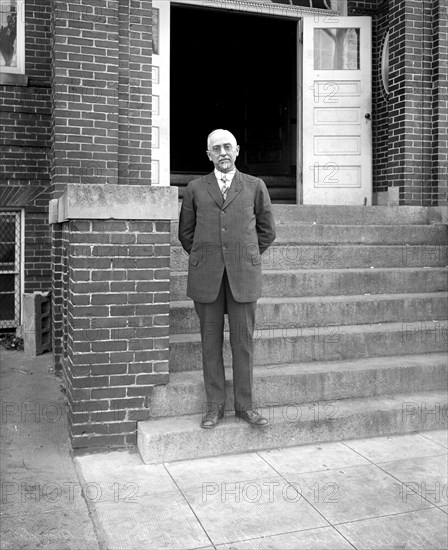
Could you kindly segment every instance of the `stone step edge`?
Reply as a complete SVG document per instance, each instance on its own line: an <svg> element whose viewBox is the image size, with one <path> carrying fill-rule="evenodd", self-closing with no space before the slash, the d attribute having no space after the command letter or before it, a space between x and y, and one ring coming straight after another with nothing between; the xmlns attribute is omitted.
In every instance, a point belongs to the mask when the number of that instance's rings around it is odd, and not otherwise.
<svg viewBox="0 0 448 550"><path fill-rule="evenodd" d="M399 225L395 226L367 225L359 226L355 225L325 224L301 224L294 222L282 222L276 224L277 233L275 243L319 244L335 245L340 244L367 244L371 245L380 244L433 244L442 245L447 243L447 228L443 225ZM171 246L181 246L176 230L175 234L171 233L170 242ZM290 234L302 232L300 237Z"/></svg>
<svg viewBox="0 0 448 550"><path fill-rule="evenodd" d="M346 334L357 333L364 333L393 332L402 331L404 326L408 332L412 329L418 331L442 330L448 322L445 318L440 320L428 321L419 320L404 322L364 324L352 325L328 325L324 328L338 327L338 331ZM260 339L273 338L297 338L297 328L301 329L301 338L306 337L316 336L316 328L323 328L321 327L303 327L299 326L294 328L284 328L276 329L271 325L264 327L256 327L256 338ZM178 333L169 335L170 344L192 342L196 342L200 343L200 333ZM322 337L326 337L328 342L331 342L329 334L323 334ZM225 340L228 340L229 333L225 331ZM423 327L418 326L423 324Z"/></svg>
<svg viewBox="0 0 448 550"><path fill-rule="evenodd" d="M448 426L447 391L429 391L330 401L305 403L294 407L271 407L261 411L268 419L268 426L261 428L256 428L230 414L213 430L200 429L201 414L146 420L138 423L137 445L144 463L157 463L219 455L295 446L312 443L388 435L438 429Z"/></svg>
<svg viewBox="0 0 448 550"><path fill-rule="evenodd" d="M367 206L363 205L310 205L273 203L272 208L275 219L289 219L293 213L294 218L306 223L320 223L330 215L333 220L331 224L338 225L342 222L352 222L348 225L365 225L367 220L370 225L397 225L397 219L399 225L428 225L439 224L446 225L448 220L445 206L386 205L382 206L374 205ZM179 212L183 201L180 196L178 202Z"/></svg>
<svg viewBox="0 0 448 550"><path fill-rule="evenodd" d="M315 269L311 268L305 270L307 274L320 273L332 273L336 274L343 273L363 273L372 272L383 273L402 271L412 272L416 271L420 272L439 271L443 272L448 271L448 266L430 266L426 267L420 266L404 266L400 267L384 267L366 268L359 267L337 268L319 268ZM304 273L304 270L300 268L285 269L272 269L265 271L263 275L299 274ZM171 277L183 277L188 275L188 271L184 270L181 271L171 270Z"/></svg>
<svg viewBox="0 0 448 550"><path fill-rule="evenodd" d="M373 227L388 228L396 230L397 228L404 227L402 228L415 227L417 228L426 227L430 228L435 227L437 228L442 227L447 228L446 224L441 221L426 223L388 223L384 224L372 223L361 224L355 223L328 223L316 221L290 220L282 218L275 220L276 226L283 225L296 225L314 227L328 227L357 228L364 227L368 228Z"/></svg>
<svg viewBox="0 0 448 550"><path fill-rule="evenodd" d="M447 228L447 224L442 221L433 221L425 223L420 221L409 223L397 222L399 223L374 223L372 219L366 223L346 223L326 222L277 217L275 220L276 226L285 226L313 228L338 228L358 230L361 228L367 228L383 229L396 232L401 229L412 228L420 229L424 228L440 230L440 228ZM172 220L171 225L171 235L177 239L179 220Z"/></svg>
<svg viewBox="0 0 448 550"><path fill-rule="evenodd" d="M433 292L405 293L389 294L391 293L381 294L340 295L310 296L292 296L270 297L263 297L258 300L258 305L269 304L288 304L293 303L297 304L306 303L317 303L352 302L361 301L372 302L378 300L386 301L410 299L444 299L448 299L448 291L444 291ZM170 302L170 309L194 309L194 305L192 300L175 300Z"/></svg>
<svg viewBox="0 0 448 550"><path fill-rule="evenodd" d="M253 375L256 401L260 406L264 403L274 404L299 403L306 399L323 399L325 395L330 399L365 397L387 393L393 394L414 390L416 386L425 391L448 389L448 368L446 354L439 353L402 356L386 356L384 361L377 357L365 359L337 361L321 361L316 363L306 363L254 366ZM156 387L149 400L150 418L199 413L203 410L205 399L202 370L194 370L171 373L168 385ZM233 396L233 372L228 366L225 370L227 399L226 410L232 410ZM337 379L339 387L332 389L332 385ZM350 385L349 380L355 381L354 386ZM363 383L370 386L363 389Z"/></svg>
<svg viewBox="0 0 448 550"><path fill-rule="evenodd" d="M410 223L405 223L401 222L395 223L372 223L372 221L364 224L355 223L343 223L325 222L295 219L290 219L280 218L275 220L276 226L287 226L289 225L305 227L335 227L359 229L360 227L365 228L375 227L376 228L384 228L396 230L399 228L438 228L442 227L446 229L447 225L442 221L438 221ZM178 227L179 221L177 220L172 220L171 227Z"/></svg>
<svg viewBox="0 0 448 550"><path fill-rule="evenodd" d="M385 242L371 243L356 242L350 243L342 243L338 241L330 242L325 240L325 243L313 241L309 242L301 242L285 240L286 241L274 241L270 246L268 250L274 247L280 247L285 246L289 247L293 246L313 248L326 246L350 249L355 247L358 248L362 247L368 249L383 247L391 248L394 247L400 249L404 247L417 248L424 246L436 246L444 249L448 249L448 243L441 244L437 243L433 245L422 243L411 243L401 242L383 243ZM187 256L188 254L183 249L180 243L178 244L171 244L171 249L180 249Z"/></svg>
<svg viewBox="0 0 448 550"><path fill-rule="evenodd" d="M294 375L309 375L339 373L354 371L359 372L380 369L387 370L419 367L423 369L428 369L437 366L444 366L448 372L447 354L443 353L428 353L426 354L404 355L373 357L350 360L275 364L271 366L265 365L254 365L253 372L253 378L261 378L280 377ZM201 370L190 370L170 373L169 381L167 386L194 386L203 384L203 374ZM233 381L232 367L225 367L226 381Z"/></svg>
<svg viewBox="0 0 448 550"><path fill-rule="evenodd" d="M318 402L316 401L299 404L265 407L268 411L259 410L266 416L271 424L278 422L288 421L293 416L288 414L288 419L282 414L282 409L297 406L304 412L313 411L314 406L320 404L324 406L337 402L340 406L339 411L342 417L347 417L354 413L388 410L404 403L419 403L423 404L432 401L440 404L440 419L444 418L446 424L448 421L448 399L446 390L432 390L424 392L385 394L378 396L371 396L364 398L350 398ZM169 433L178 433L197 429L207 433L211 433L200 428L200 421L202 414L155 418L138 422L138 428L148 428L152 436L162 436ZM237 418L232 412L226 413L226 420L218 425L227 428L233 425L241 425L250 429L256 429ZM314 421L314 413L306 417L301 417L300 422ZM405 407L406 416L410 414L410 407ZM431 416L429 407L426 407L427 415ZM438 417L433 412L432 417ZM272 410L268 419L269 411Z"/></svg>

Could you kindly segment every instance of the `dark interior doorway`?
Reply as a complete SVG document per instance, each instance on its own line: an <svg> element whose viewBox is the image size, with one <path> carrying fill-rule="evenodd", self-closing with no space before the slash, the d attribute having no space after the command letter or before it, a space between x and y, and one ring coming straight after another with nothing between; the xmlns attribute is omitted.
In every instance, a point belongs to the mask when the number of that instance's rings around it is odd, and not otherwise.
<svg viewBox="0 0 448 550"><path fill-rule="evenodd" d="M171 170L171 182L182 187L196 175L209 173L213 167L205 153L207 135L216 128L226 128L234 133L241 147L237 163L238 170L262 177L267 184L272 200L276 202L295 202L296 193L297 77L297 46L296 41L297 21L200 8L173 5L171 12L171 104L170 108Z"/></svg>

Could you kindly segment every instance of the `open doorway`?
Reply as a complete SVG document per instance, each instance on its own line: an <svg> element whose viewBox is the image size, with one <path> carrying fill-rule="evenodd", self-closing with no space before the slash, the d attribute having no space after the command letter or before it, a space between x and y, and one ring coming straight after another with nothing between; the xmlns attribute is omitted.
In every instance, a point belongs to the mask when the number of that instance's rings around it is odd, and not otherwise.
<svg viewBox="0 0 448 550"><path fill-rule="evenodd" d="M170 107L171 183L183 188L195 175L210 173L212 166L206 155L206 136L215 128L226 128L234 133L242 149L237 162L237 169L264 178L273 202L296 203L297 122L297 21L258 15L243 14L228 11L171 5L171 102Z"/></svg>

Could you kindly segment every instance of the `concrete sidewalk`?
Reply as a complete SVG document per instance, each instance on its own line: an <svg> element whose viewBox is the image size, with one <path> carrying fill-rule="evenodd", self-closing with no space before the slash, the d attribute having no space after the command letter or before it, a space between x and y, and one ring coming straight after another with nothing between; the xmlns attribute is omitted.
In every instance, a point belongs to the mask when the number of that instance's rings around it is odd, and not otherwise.
<svg viewBox="0 0 448 550"><path fill-rule="evenodd" d="M51 355L28 359L22 353L1 350L2 444L2 497L1 548L12 549L20 548L173 550L182 549L224 550L263 549L320 550L329 549L411 549L440 550L448 548L447 467L448 438L446 430L400 436L348 441L145 466L137 452L115 452L77 457L72 462L67 442L64 397L60 390L60 382L51 371Z"/></svg>
<svg viewBox="0 0 448 550"><path fill-rule="evenodd" d="M36 357L26 357L23 351L7 351L0 345L0 393L1 407L0 440L1 449L0 460L1 479L0 530L0 549L16 550L20 549L95 550L100 548L69 450L65 398L61 390L61 380L53 374L51 353Z"/></svg>
<svg viewBox="0 0 448 550"><path fill-rule="evenodd" d="M142 465L139 455L124 453L85 456L76 459L84 483L96 488L90 506L108 549L217 549L248 550L275 549L308 550L368 548L441 550L447 548L448 513L447 508L447 440L445 430L430 433L340 442L153 465Z"/></svg>

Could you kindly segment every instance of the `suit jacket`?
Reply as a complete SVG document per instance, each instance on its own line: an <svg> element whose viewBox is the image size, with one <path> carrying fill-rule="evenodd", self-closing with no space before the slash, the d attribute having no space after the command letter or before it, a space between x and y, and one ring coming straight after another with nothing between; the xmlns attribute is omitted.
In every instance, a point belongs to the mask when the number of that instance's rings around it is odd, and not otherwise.
<svg viewBox="0 0 448 550"><path fill-rule="evenodd" d="M275 239L275 226L270 198L265 184L261 179L241 173L237 170L224 202L214 171L208 175L192 181L188 184L183 201L179 221L179 240L189 256L187 295L196 302L210 303L216 300L225 268L234 298L238 302L254 302L261 296L261 255Z"/></svg>

